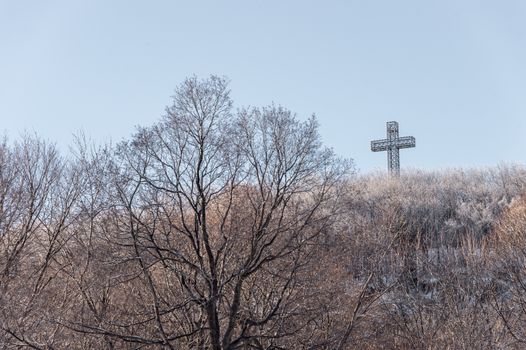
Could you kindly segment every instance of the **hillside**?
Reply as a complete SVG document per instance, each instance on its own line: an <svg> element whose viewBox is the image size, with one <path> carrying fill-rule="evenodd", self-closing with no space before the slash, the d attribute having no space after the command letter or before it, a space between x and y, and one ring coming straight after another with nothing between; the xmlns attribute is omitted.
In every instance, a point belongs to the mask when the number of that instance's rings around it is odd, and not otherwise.
<svg viewBox="0 0 526 350"><path fill-rule="evenodd" d="M351 160L344 160L322 145L315 118L300 122L293 113L277 105L233 111L226 80L212 76L209 80L187 79L178 89L162 120L153 126L140 128L130 139L117 144L98 147L80 136L71 154L62 155L53 145L31 136L0 144L0 346L6 349L248 349L412 349L523 348L526 337L526 198L526 167L506 164L494 168L433 171L403 171L400 178L377 174L356 174Z"/></svg>

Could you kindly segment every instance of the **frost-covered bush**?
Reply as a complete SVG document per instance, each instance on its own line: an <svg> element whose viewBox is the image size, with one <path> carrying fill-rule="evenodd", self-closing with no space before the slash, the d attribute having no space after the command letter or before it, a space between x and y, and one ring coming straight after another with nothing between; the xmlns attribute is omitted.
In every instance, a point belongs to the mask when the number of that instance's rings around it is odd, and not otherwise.
<svg viewBox="0 0 526 350"><path fill-rule="evenodd" d="M423 245L458 245L464 236L468 235L480 238L488 234L501 213L512 201L520 197L526 187L526 168L516 165L510 165L493 168L465 170L457 169L438 171L408 171L397 180L390 180L383 174L368 174L358 177L351 185L354 189L352 197L348 201L355 228L364 222L373 226L389 217L396 221L397 225L402 226Z"/></svg>
<svg viewBox="0 0 526 350"><path fill-rule="evenodd" d="M354 345L374 348L506 348L510 344L516 344L505 322L512 321L511 329L522 329L526 324L526 313L513 318L507 317L526 304L518 301L526 299L526 278L512 278L510 268L518 265L503 262L521 259L520 271L526 271L526 210L515 209L526 189L526 168L516 165L503 165L495 168L473 169L453 169L438 171L407 171L396 181L378 173L357 176L349 185L353 190L347 201L348 209L344 234L348 240L349 250L348 267L355 279L364 281L367 276L372 276L367 289L372 295L382 295L368 312L374 316L363 321L359 328L368 334L367 339ZM508 242L497 247L493 242L496 235L508 237ZM503 303L513 292L513 302Z"/></svg>

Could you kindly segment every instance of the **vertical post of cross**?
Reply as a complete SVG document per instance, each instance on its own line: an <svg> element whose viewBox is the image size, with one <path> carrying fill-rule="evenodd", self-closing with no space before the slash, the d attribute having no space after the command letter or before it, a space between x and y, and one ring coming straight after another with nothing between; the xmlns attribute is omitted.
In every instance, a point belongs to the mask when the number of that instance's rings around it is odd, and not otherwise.
<svg viewBox="0 0 526 350"><path fill-rule="evenodd" d="M387 138L390 143L388 150L387 149L388 155L388 171L390 176L394 176L398 177L400 173L399 150L395 145L395 140L397 140L399 136L399 129L398 122L394 121L389 121L391 122L387 122Z"/></svg>

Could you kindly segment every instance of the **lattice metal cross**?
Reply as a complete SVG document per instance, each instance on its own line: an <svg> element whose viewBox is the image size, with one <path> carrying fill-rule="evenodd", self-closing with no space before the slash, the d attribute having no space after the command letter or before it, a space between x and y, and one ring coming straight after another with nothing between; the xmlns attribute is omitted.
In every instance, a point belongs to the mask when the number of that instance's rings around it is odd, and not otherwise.
<svg viewBox="0 0 526 350"><path fill-rule="evenodd" d="M377 140L371 141L371 149L373 152L386 151L388 152L388 171L391 176L400 176L400 170L399 149L406 148L411 148L415 147L415 138L411 136L403 137L399 137L399 131L398 122L395 121L387 122L387 139Z"/></svg>

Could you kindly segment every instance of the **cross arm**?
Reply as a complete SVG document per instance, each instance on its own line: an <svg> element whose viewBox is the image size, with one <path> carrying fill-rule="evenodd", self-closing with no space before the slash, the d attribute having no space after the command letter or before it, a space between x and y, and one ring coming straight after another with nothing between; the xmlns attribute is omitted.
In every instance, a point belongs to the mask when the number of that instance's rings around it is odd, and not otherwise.
<svg viewBox="0 0 526 350"><path fill-rule="evenodd" d="M388 150L390 145L391 145L391 141L390 141L386 139L381 139L383 140L377 140L371 141L371 151L375 152L384 151Z"/></svg>
<svg viewBox="0 0 526 350"><path fill-rule="evenodd" d="M416 143L415 138L411 136L406 136L408 137L401 137L396 140L395 141L395 146L398 148L411 148L415 147Z"/></svg>

